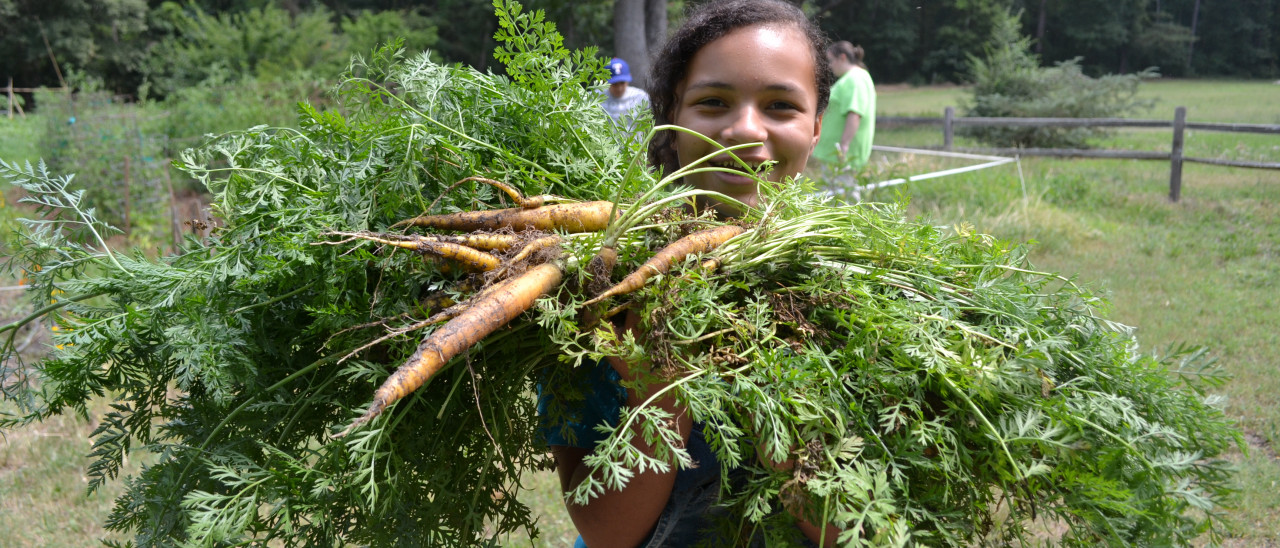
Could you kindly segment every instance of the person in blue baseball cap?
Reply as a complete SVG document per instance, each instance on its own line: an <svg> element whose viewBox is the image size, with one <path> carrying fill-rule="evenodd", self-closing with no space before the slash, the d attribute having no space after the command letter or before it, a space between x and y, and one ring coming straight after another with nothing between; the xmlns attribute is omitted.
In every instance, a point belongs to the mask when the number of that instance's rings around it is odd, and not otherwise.
<svg viewBox="0 0 1280 548"><path fill-rule="evenodd" d="M610 86L606 93L602 106L618 126L632 133L636 128L635 120L637 115L636 109L647 109L649 105L649 95L642 89L630 85L632 78L629 66L625 60L615 57L610 60L608 66L610 73L609 82Z"/></svg>

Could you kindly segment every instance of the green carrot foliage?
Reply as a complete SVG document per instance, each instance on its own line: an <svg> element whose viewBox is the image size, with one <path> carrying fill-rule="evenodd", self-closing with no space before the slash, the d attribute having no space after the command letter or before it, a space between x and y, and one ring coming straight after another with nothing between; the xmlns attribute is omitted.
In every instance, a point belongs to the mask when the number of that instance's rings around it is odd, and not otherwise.
<svg viewBox="0 0 1280 548"><path fill-rule="evenodd" d="M1022 247L971 232L906 219L899 205L835 203L818 197L807 180L762 185L762 206L736 221L748 229L713 252L721 267L705 271L696 256L623 299L642 320L641 338L604 329L579 307L589 299L586 266L608 237L620 253L615 280L674 239L717 222L687 212L695 192L643 170L641 143L615 129L599 105L603 66L593 51L568 53L549 22L509 0L496 0L504 76L434 63L427 54L407 58L394 45L354 60L334 92L339 108L324 112L299 104L299 131L257 127L222 135L184 153L177 164L214 193L215 229L189 238L179 254L160 258L108 248L108 233L72 182L39 166L0 164L0 175L23 188L38 214L20 232L4 267L30 277L33 316L2 328L4 396L18 411L0 418L5 429L69 412L85 414L94 397L113 401L93 436L90 490L119 477L124 459L139 448L154 455L117 501L107 527L134 534L134 545L481 545L536 523L517 495L522 474L551 464L539 428L572 416L586 367L609 355L642 365L702 423L726 473L725 494L741 524L760 524L776 544L788 543L785 509L839 526L842 545L971 545L1036 541L1047 522L1059 544L1184 545L1218 528L1230 468L1221 455L1242 441L1211 392L1222 380L1201 348L1183 348L1162 357L1139 354L1131 330L1106 319L1106 302L1068 280L1032 269ZM524 316L461 355L425 385L346 437L335 437L368 407L373 392L435 327L408 329L433 313L433 296L467 297L477 282L411 252L332 237L333 232L391 232L393 223L418 215L505 207L506 196L486 184L454 182L477 175L509 183L526 194L617 201L622 216L606 234L564 235L565 284ZM660 409L644 405L627 409L587 461L598 472L566 497L580 503L625 484L637 470L695 466ZM14 351L14 334L37 318L59 327L49 356L25 364ZM646 456L628 442L639 434L658 449ZM536 390L548 395L546 418L538 417ZM762 463L793 462L786 471Z"/></svg>

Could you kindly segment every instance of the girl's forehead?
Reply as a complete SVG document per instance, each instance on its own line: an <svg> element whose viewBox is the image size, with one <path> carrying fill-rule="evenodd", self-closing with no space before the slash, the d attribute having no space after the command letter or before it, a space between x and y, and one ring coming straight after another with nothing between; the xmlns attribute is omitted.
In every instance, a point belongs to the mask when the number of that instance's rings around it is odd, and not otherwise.
<svg viewBox="0 0 1280 548"><path fill-rule="evenodd" d="M808 50L807 38L801 29L790 23L758 23L736 28L703 46L697 53L700 54L717 45L724 46L730 44L734 47L752 46L760 48L775 49L782 49L801 48Z"/></svg>
<svg viewBox="0 0 1280 548"><path fill-rule="evenodd" d="M697 80L712 73L723 75L727 73L765 79L791 73L806 80L814 80L813 71L817 60L813 58L813 51L804 32L794 24L782 23L764 23L737 28L703 46L691 59L684 81Z"/></svg>

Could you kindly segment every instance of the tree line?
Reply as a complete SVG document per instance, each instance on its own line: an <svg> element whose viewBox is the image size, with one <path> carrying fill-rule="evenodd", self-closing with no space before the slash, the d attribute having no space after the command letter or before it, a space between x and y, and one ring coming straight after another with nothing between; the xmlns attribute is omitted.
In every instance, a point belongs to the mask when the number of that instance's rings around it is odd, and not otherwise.
<svg viewBox="0 0 1280 548"><path fill-rule="evenodd" d="M162 97L198 82L296 74L331 79L353 53L366 54L389 36L402 36L408 49L429 49L441 60L491 68L495 21L491 0L191 0L182 3L156 0L0 0L0 78L10 77L18 87L93 86L123 94ZM1226 3L1187 0L796 0L833 37L862 45L877 82L939 83L967 81L972 59L992 48L993 29L1012 14L1044 66L1078 59L1083 71L1092 75L1134 73L1154 66L1165 76L1275 78L1280 75L1280 0L1234 0ZM642 75L647 64L644 57L679 20L688 0L526 0L527 8L544 10L571 48L598 46L602 56L622 55Z"/></svg>

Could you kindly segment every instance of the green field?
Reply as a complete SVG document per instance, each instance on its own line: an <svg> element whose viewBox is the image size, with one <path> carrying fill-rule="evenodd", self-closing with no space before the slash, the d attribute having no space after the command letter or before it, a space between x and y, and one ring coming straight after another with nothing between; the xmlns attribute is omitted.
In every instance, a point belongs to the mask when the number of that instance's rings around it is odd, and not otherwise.
<svg viewBox="0 0 1280 548"><path fill-rule="evenodd" d="M1239 493L1230 517L1228 546L1280 546L1280 381L1280 296L1280 172L1188 164L1184 169L1181 202L1168 202L1169 166L1167 162L1122 160L1067 160L1031 158L989 169L892 187L869 197L875 200L909 200L911 212L938 225L970 224L999 238L1021 242L1034 241L1032 258L1037 267L1061 273L1110 297L1109 317L1136 327L1142 349L1156 353L1181 343L1207 345L1232 378L1219 390L1228 414L1240 421L1250 451L1237 455ZM0 441L0 529L8 531L5 542L15 546L85 546L100 538L114 485L86 499L83 469L94 419L69 419L13 432ZM1155 109L1136 118L1171 118L1174 106L1187 106L1190 121L1280 124L1280 86L1267 82L1155 80L1143 84L1142 95L1157 100ZM563 509L551 472L529 475L524 499L541 515L542 538L507 540L510 546L568 546L575 535ZM1187 155L1202 157L1230 157L1280 163L1280 136L1197 132L1187 136ZM959 87L910 88L890 87L879 92L880 116L940 115L944 106L960 104L967 90ZM957 160L937 161L921 155L878 154L865 178L874 181L965 165ZM34 160L38 123L0 121L0 158ZM1169 150L1169 132L1152 130L1119 132L1101 144L1109 148ZM877 143L910 146L942 144L938 127L879 131ZM0 317L11 318L19 306L9 293L0 293ZM0 221L11 218L13 206L10 193Z"/></svg>

